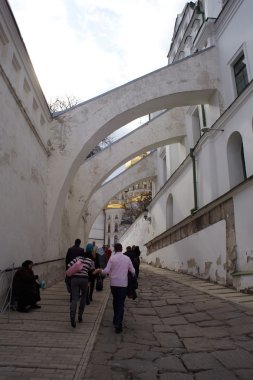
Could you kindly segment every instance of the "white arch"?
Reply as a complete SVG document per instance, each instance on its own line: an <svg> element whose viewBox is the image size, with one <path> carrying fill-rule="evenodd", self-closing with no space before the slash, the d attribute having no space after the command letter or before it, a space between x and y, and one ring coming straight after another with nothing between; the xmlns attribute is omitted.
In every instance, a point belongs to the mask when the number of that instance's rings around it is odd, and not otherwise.
<svg viewBox="0 0 253 380"><path fill-rule="evenodd" d="M237 185L244 180L246 176L245 169L244 151L243 146L243 142L241 134L238 132L233 132L229 138L227 144L227 154L228 166L229 178L230 186L231 188Z"/></svg>
<svg viewBox="0 0 253 380"><path fill-rule="evenodd" d="M70 226L73 226L73 236L75 235L77 226L77 221L83 212L90 197L99 187L109 175L125 162L138 155L152 149L171 143L179 142L186 135L184 115L181 109L175 109L166 112L155 118L110 146L101 152L87 160L80 168L71 186L71 196L68 201L68 205L70 220Z"/></svg>
<svg viewBox="0 0 253 380"><path fill-rule="evenodd" d="M104 138L120 127L141 116L159 110L194 104L207 103L214 92L218 87L219 80L217 76L218 71L216 48L210 48L199 53L158 70L82 104L57 117L49 126L49 143L52 148L49 160L48 187L48 223L50 235L50 243L58 240L60 221L66 196L74 176L90 150Z"/></svg>

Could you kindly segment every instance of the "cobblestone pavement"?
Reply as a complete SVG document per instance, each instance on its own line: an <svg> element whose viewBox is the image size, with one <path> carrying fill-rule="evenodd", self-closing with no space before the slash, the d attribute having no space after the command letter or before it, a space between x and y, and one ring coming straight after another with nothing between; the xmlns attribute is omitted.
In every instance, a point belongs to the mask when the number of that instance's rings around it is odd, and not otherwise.
<svg viewBox="0 0 253 380"><path fill-rule="evenodd" d="M84 378L88 380L98 379L109 380L194 380L253 380L253 296L238 293L229 289L184 275L143 265L140 273L138 296L136 300L127 300L126 305L124 329L123 334L115 334L112 325L112 308L110 299L106 308Z"/></svg>
<svg viewBox="0 0 253 380"><path fill-rule="evenodd" d="M26 314L11 312L9 323L6 315L0 315L0 380L55 380L59 379L68 380L136 380L210 380L253 380L253 295L239 294L233 290L188 276L142 264L139 281L138 298L134 301L127 298L123 334L115 334L112 324L112 309L111 296L108 303L109 283L105 280L105 290L95 293L94 301L86 308L83 323L77 325L76 329L71 328L69 321L68 298L64 283L58 284L42 292L42 309Z"/></svg>

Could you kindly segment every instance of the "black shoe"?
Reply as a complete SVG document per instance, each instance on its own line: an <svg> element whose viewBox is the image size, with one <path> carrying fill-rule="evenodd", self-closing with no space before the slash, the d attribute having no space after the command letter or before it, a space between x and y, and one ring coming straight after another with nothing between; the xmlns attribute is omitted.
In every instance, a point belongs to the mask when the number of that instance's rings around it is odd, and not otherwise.
<svg viewBox="0 0 253 380"><path fill-rule="evenodd" d="M116 327L115 328L115 333L119 334L120 333L123 331L122 326L118 326Z"/></svg>
<svg viewBox="0 0 253 380"><path fill-rule="evenodd" d="M79 315L78 318L78 322L81 323L83 321L82 316L83 315Z"/></svg>
<svg viewBox="0 0 253 380"><path fill-rule="evenodd" d="M27 313L29 312L29 309L19 307L18 309L17 307L17 310L18 312Z"/></svg>
<svg viewBox="0 0 253 380"><path fill-rule="evenodd" d="M76 326L76 324L75 320L71 319L71 325L74 329Z"/></svg>
<svg viewBox="0 0 253 380"><path fill-rule="evenodd" d="M36 304L33 305L31 305L31 309L39 309L42 307Z"/></svg>

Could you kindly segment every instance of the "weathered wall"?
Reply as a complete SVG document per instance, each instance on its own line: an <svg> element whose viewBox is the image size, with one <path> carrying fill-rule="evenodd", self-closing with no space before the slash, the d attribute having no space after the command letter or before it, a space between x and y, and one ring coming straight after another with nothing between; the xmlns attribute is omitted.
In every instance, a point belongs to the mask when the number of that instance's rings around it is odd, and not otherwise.
<svg viewBox="0 0 253 380"><path fill-rule="evenodd" d="M38 142L6 84L0 75L0 108L1 112L0 125L0 177L1 199L0 226L1 253L0 260L0 268L3 269L7 267L11 264L20 265L25 259L31 259L34 261L42 261L48 259L47 239L47 155Z"/></svg>
<svg viewBox="0 0 253 380"><path fill-rule="evenodd" d="M225 221L221 221L199 232L166 247L159 249L143 258L144 261L153 265L177 271L183 271L183 272L199 276L199 277L223 284L226 284L226 250L225 227Z"/></svg>
<svg viewBox="0 0 253 380"><path fill-rule="evenodd" d="M253 275L253 204L252 200L253 198L253 186L246 188L234 196L235 227L237 243L237 271L252 271Z"/></svg>

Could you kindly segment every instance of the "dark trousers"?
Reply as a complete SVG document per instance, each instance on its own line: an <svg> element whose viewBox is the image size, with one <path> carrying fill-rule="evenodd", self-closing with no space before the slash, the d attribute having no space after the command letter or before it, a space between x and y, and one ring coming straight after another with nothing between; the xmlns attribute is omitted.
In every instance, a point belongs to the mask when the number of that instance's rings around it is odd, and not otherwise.
<svg viewBox="0 0 253 380"><path fill-rule="evenodd" d="M127 287L121 287L111 286L111 291L113 298L113 308L114 312L113 323L116 327L122 327L122 325L124 314L124 306L127 293Z"/></svg>
<svg viewBox="0 0 253 380"><path fill-rule="evenodd" d="M71 292L72 300L70 304L70 316L71 320L75 320L76 313L78 301L80 301L79 306L79 315L82 315L85 307L86 301L86 296L88 288L88 278L86 278L79 276L81 277L72 277L71 280Z"/></svg>

